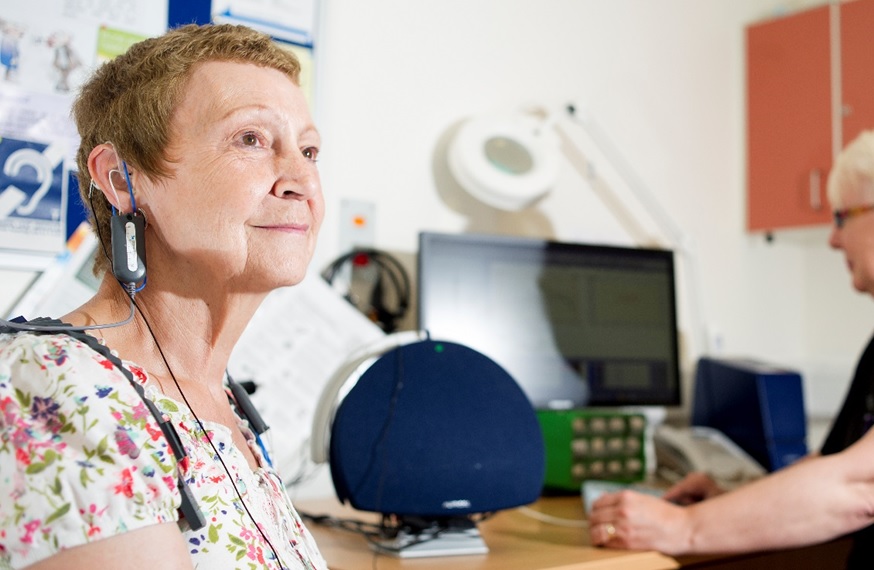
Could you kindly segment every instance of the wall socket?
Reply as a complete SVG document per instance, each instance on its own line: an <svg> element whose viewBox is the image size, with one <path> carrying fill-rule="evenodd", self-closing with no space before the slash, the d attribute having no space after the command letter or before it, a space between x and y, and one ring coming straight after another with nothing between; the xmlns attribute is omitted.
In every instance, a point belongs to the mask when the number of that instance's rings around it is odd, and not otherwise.
<svg viewBox="0 0 874 570"><path fill-rule="evenodd" d="M340 205L340 229L339 244L341 253L345 253L356 247L365 248L373 248L375 241L375 206L373 202L366 201L342 199Z"/></svg>

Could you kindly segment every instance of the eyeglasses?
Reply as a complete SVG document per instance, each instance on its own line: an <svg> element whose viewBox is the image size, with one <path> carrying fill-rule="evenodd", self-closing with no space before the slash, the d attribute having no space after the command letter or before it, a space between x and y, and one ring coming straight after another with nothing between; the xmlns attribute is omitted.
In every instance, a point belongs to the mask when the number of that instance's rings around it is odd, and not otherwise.
<svg viewBox="0 0 874 570"><path fill-rule="evenodd" d="M874 204L858 206L833 211L835 228L842 228L848 219L861 214L874 210Z"/></svg>

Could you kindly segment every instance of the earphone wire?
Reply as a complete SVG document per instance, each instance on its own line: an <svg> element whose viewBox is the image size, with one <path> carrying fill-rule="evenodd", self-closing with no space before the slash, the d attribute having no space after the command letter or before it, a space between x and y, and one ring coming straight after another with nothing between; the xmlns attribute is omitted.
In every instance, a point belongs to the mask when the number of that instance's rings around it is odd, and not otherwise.
<svg viewBox="0 0 874 570"><path fill-rule="evenodd" d="M278 552L251 512L236 484L230 471L208 433L203 423L188 400L178 381L150 324L139 305L134 301L135 307L147 328L167 370L184 403L188 408L198 426L204 435L215 455L228 477L230 483L236 495L247 514L254 524L261 536L273 553L282 570L288 568L282 561ZM297 548L293 548L300 559L306 565L304 560Z"/></svg>
<svg viewBox="0 0 874 570"><path fill-rule="evenodd" d="M138 287L132 284L120 284L130 299L129 314L124 320L106 324L85 325L81 326L63 325L33 325L0 319L0 325L7 326L14 329L32 332L83 332L120 327L132 322L135 315L135 309L134 296L145 287L145 278L143 283ZM103 240L99 224L95 223L94 227L104 255L111 264L112 262ZM129 179L126 163L124 163L124 173L128 186L134 212L136 212L134 194ZM90 209L96 220L96 216L91 188L89 188L88 196ZM112 212L116 211L113 205Z"/></svg>
<svg viewBox="0 0 874 570"><path fill-rule="evenodd" d="M126 162L122 160L122 167L123 173L128 190L131 201L131 211L135 213L137 210L135 194L134 194L128 168Z"/></svg>
<svg viewBox="0 0 874 570"><path fill-rule="evenodd" d="M106 329L124 326L132 322L135 314L133 294L127 291L130 297L130 314L123 320L112 323L80 326L64 325L32 325L25 323L20 323L4 319L0 319L0 325L7 326L13 329L34 332L86 332L92 330Z"/></svg>
<svg viewBox="0 0 874 570"><path fill-rule="evenodd" d="M226 474L231 485L242 506L262 537L273 553L280 568L285 569L286 567L275 548L252 514L235 483L229 469L210 438L203 423L189 402L176 378L147 318L134 298L136 292L143 288L135 289L130 285L119 283L123 290L129 295L131 304L131 315L128 321L132 320L135 312L139 313L151 336L166 368L182 398L205 437ZM98 237L104 255L111 265L112 261L107 250L99 228L99 224L95 224ZM125 175L133 204L134 196L130 185L126 163L123 163ZM94 212L93 199L89 191L89 200L92 212ZM302 558L299 552L298 556Z"/></svg>
<svg viewBox="0 0 874 570"><path fill-rule="evenodd" d="M138 311L151 336L166 368L182 398L205 437L226 474L231 485L236 495L248 516L273 554L281 569L287 569L272 542L258 523L242 496L229 469L209 436L203 423L187 399L157 339L151 326L140 307L135 300L135 295L145 287L145 282L137 288L134 284L123 283L119 280L119 284L130 300L130 313L126 319L114 323L83 326L61 325L35 325L0 319L0 325L14 329L35 332L86 332L90 330L106 329L123 326L132 322ZM94 227L104 255L111 264L111 259L105 245L99 225L95 223ZM126 164L124 164L124 173L131 196L132 204L135 204ZM293 549L303 564L307 565L302 555L292 542ZM95 212L93 198L89 190L89 203L92 212ZM113 213L116 208L112 207Z"/></svg>

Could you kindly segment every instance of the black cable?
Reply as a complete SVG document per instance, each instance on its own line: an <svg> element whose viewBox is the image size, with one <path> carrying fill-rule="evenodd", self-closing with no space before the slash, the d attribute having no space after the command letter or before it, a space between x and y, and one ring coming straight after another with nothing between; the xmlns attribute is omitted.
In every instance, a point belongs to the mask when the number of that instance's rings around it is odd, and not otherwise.
<svg viewBox="0 0 874 570"><path fill-rule="evenodd" d="M171 377L185 404L188 408L224 470L233 489L245 511L263 539L271 550L280 566L283 570L287 569L274 546L251 512L235 483L232 475L208 433L203 423L187 399L156 337L150 324L138 304L134 303L136 309L146 326ZM306 562L300 552L292 545L293 549L302 563L306 566Z"/></svg>
<svg viewBox="0 0 874 570"><path fill-rule="evenodd" d="M395 352L397 358L395 372L395 384L393 388L386 420L382 430L373 448L374 452L378 449L382 449L382 453L376 499L377 505L381 506L386 479L390 462L388 458L388 447L385 443L389 437L391 425L394 419L400 397L404 387L404 352L403 347L399 347Z"/></svg>
<svg viewBox="0 0 874 570"><path fill-rule="evenodd" d="M369 262L373 262L377 270L377 275L374 281L370 296L370 305L373 310L371 317L384 331L389 333L394 332L397 326L397 321L404 317L409 306L411 291L409 276L401 263L394 257L385 252L371 248L355 248L332 261L322 272L321 276L327 283L332 284L341 268L349 262L353 262L352 268L354 272L356 258L362 256ZM383 275L387 276L394 290L397 304L394 310L389 309L384 302ZM366 313L352 298L351 283L350 288L346 295L347 300L361 310Z"/></svg>
<svg viewBox="0 0 874 570"><path fill-rule="evenodd" d="M207 432L205 427L186 397L174 374L150 324L129 290L120 281L119 284L131 298L132 309L139 313L174 383L182 398L211 447L216 457L223 468L233 489L245 511L276 558L277 562L283 570L287 568L283 563L272 543L254 517L236 485L233 477ZM107 250L100 231L99 224L95 224L98 237L104 255L111 265L112 261ZM300 560L306 565L300 552L293 547ZM89 191L89 202L94 212L93 200Z"/></svg>
<svg viewBox="0 0 874 570"><path fill-rule="evenodd" d="M263 539L272 551L278 563L283 570L287 569L272 543L251 512L235 483L231 473L208 434L207 430L182 390L154 333L150 324L134 298L136 292L142 289L129 287L119 281L119 284L130 299L130 314L125 320L108 324L76 327L68 324L48 325L31 325L0 319L0 325L19 330L34 332L51 332L82 333L89 330L103 329L117 327L128 324L134 319L135 311L139 313L150 334L169 373L182 398L211 447L216 457L223 468L233 489L245 511ZM94 224L104 256L112 265L112 261L108 253L98 224ZM160 415L155 416L169 442L171 438L164 428ZM293 549L302 563L306 566L306 562L300 552L293 545ZM93 213L94 210L93 199L89 191L89 202ZM149 405L151 401L143 395L142 390L137 390ZM193 521L189 521L190 525L194 528ZM135 388L140 388L137 384L133 383Z"/></svg>
<svg viewBox="0 0 874 570"><path fill-rule="evenodd" d="M55 332L60 332L86 345L93 351L102 356L116 367L128 381L151 414L164 435L177 463L177 487L181 496L181 502L180 509L193 530L198 530L206 525L201 513L196 506L196 501L183 477L179 466L186 459L187 455L176 430L167 416L161 413L151 399L146 396L143 386L134 380L133 375L123 364L120 358L114 355L108 347L101 345L97 338L87 334L79 328L62 322L56 319L38 318L29 322L48 323L52 325L35 325L25 330L34 334L47 334ZM0 333L9 330L21 330L17 327L6 327L0 326ZM20 325L23 323L12 322L13 325Z"/></svg>
<svg viewBox="0 0 874 570"><path fill-rule="evenodd" d="M344 519L325 514L317 515L302 511L297 511L301 518L322 526L338 529L363 535L372 537L381 535L382 524L374 523L353 519Z"/></svg>
<svg viewBox="0 0 874 570"><path fill-rule="evenodd" d="M126 325L133 321L135 312L133 304L133 297L131 297L130 312L128 316L123 320L108 324L77 326L63 323L58 325L34 325L29 323L20 323L4 319L0 319L0 325L22 331L35 332L86 332L92 330L98 330L118 327Z"/></svg>
<svg viewBox="0 0 874 570"><path fill-rule="evenodd" d="M411 518L397 517L395 515L383 514L379 523L374 523L353 519L340 518L325 514L318 515L301 511L297 511L301 518L315 524L361 535L367 542L375 548L377 553L384 553L388 550L381 540L395 537L402 532L406 531L416 538L397 549L400 551L413 546L426 543L437 539L442 535L452 530L451 522L438 522L428 525L414 523L415 517ZM489 512L465 518L472 524L476 525L492 517L495 513ZM423 522L428 522L428 519L419 519Z"/></svg>
<svg viewBox="0 0 874 570"><path fill-rule="evenodd" d="M398 551L438 539L443 534L451 530L450 518L431 519L414 517L399 517L395 520L395 515L383 514L380 525L369 525L377 530L361 531L361 527L367 523L324 516L307 515L314 523L360 532L374 549L376 555L394 550L385 545L381 540L396 538L402 531L407 531L411 539L405 544L398 547ZM384 445L389 436L399 399L404 387L404 353L400 349L396 351L395 379L386 416L371 450L368 463L358 485L365 485L369 475L374 469L379 469L376 496L377 506L381 504L385 481L387 476L388 446ZM465 518L476 525L477 519L470 517ZM360 489L356 489L350 496L357 495ZM481 520L492 514L483 514ZM375 556L372 567L376 566ZM381 448L381 454L376 455Z"/></svg>
<svg viewBox="0 0 874 570"><path fill-rule="evenodd" d="M123 326L129 324L133 320L135 312L133 298L136 292L143 288L137 289L129 288L119 282L123 289L130 299L130 311L128 317L124 320L108 324L85 326L74 326L70 324L50 325L31 325L0 319L0 324L15 329L32 332L86 332L90 330L96 330L112 328ZM112 262L104 244L99 226L96 222L94 226L104 255L111 264ZM89 203L93 214L94 206L91 192L89 192Z"/></svg>

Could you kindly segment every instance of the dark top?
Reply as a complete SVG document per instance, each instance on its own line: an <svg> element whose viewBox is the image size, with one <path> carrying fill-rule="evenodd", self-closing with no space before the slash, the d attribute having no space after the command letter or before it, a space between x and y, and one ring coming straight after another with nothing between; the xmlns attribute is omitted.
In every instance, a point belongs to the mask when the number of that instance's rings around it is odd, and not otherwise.
<svg viewBox="0 0 874 570"><path fill-rule="evenodd" d="M857 365L853 379L841 408L821 449L823 455L833 454L841 451L861 438L874 421L874 337L871 338ZM847 569L874 569L874 525L860 530L853 534L853 545L847 563Z"/></svg>

